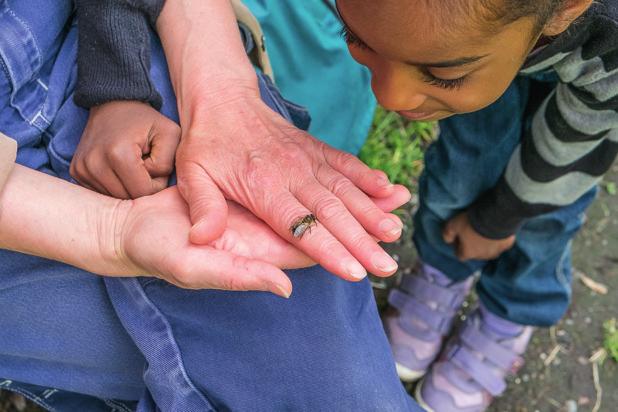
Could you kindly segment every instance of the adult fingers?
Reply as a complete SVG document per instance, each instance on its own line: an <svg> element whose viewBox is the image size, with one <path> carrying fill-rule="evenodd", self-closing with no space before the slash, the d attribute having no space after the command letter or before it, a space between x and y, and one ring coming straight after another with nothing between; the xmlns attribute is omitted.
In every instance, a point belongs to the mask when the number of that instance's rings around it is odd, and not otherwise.
<svg viewBox="0 0 618 412"><path fill-rule="evenodd" d="M171 276L164 277L169 281L183 288L198 289L215 289L235 291L267 291L283 297L288 298L292 292L292 285L290 280L283 271L272 265L261 261L234 255L230 253L209 248L195 246L184 252L177 255L170 270Z"/></svg>
<svg viewBox="0 0 618 412"><path fill-rule="evenodd" d="M384 197L371 197L372 201L382 210L386 212L390 212L396 209L409 202L411 198L411 194L409 190L404 186L400 185L394 185L392 194L388 196Z"/></svg>
<svg viewBox="0 0 618 412"><path fill-rule="evenodd" d="M144 160L144 164L147 170L152 177L158 177L169 176L173 170L176 151L180 141L181 131L179 125L166 118L153 127L152 136L149 140L150 142L150 147L148 155Z"/></svg>
<svg viewBox="0 0 618 412"><path fill-rule="evenodd" d="M371 199L348 179L328 166L324 166L317 170L316 177L320 183L341 200L341 201L360 225L377 238L383 241L391 242L396 240L400 237L403 225L398 218L394 218L377 207ZM306 186L299 186L295 191L302 191L307 190Z"/></svg>
<svg viewBox="0 0 618 412"><path fill-rule="evenodd" d="M264 221L284 239L288 241L333 274L350 281L357 281L366 277L367 272L358 260L319 222L310 218L315 217L311 211L305 207L289 192L282 192L273 198L271 209L264 213L258 212L260 218ZM306 218L305 222L301 221Z"/></svg>
<svg viewBox="0 0 618 412"><path fill-rule="evenodd" d="M178 188L189 207L191 221L193 225L190 232L190 242L197 244L206 244L219 237L224 231L227 225L227 204L223 195L218 187L205 170L198 164L191 162L186 162L178 165Z"/></svg>
<svg viewBox="0 0 618 412"><path fill-rule="evenodd" d="M326 160L330 166L348 178L365 193L371 196L378 197L385 197L392 193L393 187L385 173L378 172L370 168L361 161L354 155L335 149L323 143L320 143Z"/></svg>
<svg viewBox="0 0 618 412"><path fill-rule="evenodd" d="M390 276L397 268L397 264L378 244L367 232L351 214L342 201L327 190L319 182L315 181L305 185L305 189L295 194L299 201L310 209L317 217L322 225L367 269L374 274L380 276Z"/></svg>

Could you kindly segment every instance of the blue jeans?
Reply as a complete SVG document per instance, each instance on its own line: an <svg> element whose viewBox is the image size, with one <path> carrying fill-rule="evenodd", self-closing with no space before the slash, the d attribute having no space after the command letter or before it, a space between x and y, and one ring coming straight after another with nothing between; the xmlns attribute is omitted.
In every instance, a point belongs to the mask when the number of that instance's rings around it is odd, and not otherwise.
<svg viewBox="0 0 618 412"><path fill-rule="evenodd" d="M351 283L339 280L319 267L288 272L296 289L289 301L262 292L185 291L151 278L105 279L52 261L0 250L0 304L4 311L0 320L0 377L0 387L25 394L50 410L65 411L82 410L95 411L135 409L135 401L140 400L139 411L166 410L318 410L327 409L419 411L398 380L368 281ZM73 104L72 95L75 79L76 28L72 23L71 1L28 0L14 1L0 0L0 68L0 130L18 140L20 163L68 179L68 167L88 114ZM177 121L176 104L160 44L154 40L151 77L164 98L162 113ZM264 101L288 119L303 119L301 109L284 101L263 77L259 83ZM66 390L90 396L68 396ZM41 10L49 11L40 22Z"/></svg>
<svg viewBox="0 0 618 412"><path fill-rule="evenodd" d="M531 125L531 117L544 95L543 91L551 89L552 79L537 80L520 76L511 85L500 99L485 109L474 113L455 116L440 122L440 138L430 146L425 156L425 169L420 179L419 196L420 206L415 216L414 242L423 261L439 269L454 280L462 280L480 270L481 276L477 286L479 297L489 310L502 317L520 324L543 326L553 325L563 316L569 304L571 292L571 257L570 248L571 240L581 225L585 210L595 197L596 188L585 194L573 204L527 221L517 234L515 246L493 261L460 261L455 258L453 247L442 240L441 230L446 221L457 213L462 211L482 193L495 185L503 172L515 148L521 140L522 130Z"/></svg>

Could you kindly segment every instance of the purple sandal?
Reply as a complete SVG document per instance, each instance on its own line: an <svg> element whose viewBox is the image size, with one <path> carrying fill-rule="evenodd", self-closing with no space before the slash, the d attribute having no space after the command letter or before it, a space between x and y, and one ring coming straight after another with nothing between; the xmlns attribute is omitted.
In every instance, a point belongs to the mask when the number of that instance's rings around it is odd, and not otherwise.
<svg viewBox="0 0 618 412"><path fill-rule="evenodd" d="M402 283L397 289L393 289L389 295L389 301L390 307L383 317L383 323L395 358L397 371L401 380L405 382L412 382L422 377L439 353L445 336L449 334L454 319L472 285L472 277L462 282L454 283L440 271L428 265L422 264L412 274L404 277Z"/></svg>
<svg viewBox="0 0 618 412"><path fill-rule="evenodd" d="M482 305L473 312L459 331L448 343L439 361L435 362L427 376L416 386L416 398L420 405L430 412L481 412L486 410L493 398L503 393L506 388L506 375L515 374L523 364L522 355L525 351L533 331L533 327L518 325L498 317L487 311Z"/></svg>

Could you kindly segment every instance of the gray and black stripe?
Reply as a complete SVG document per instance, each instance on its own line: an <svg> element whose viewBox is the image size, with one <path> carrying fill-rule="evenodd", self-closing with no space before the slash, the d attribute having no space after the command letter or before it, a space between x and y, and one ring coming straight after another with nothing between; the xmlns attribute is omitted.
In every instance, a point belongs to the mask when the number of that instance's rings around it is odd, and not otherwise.
<svg viewBox="0 0 618 412"><path fill-rule="evenodd" d="M599 182L618 154L618 0L604 0L593 4L583 17L550 44L530 58L522 70L522 75L552 70L558 75L560 82L535 113L531 130L526 132L519 147L514 152L502 178L494 188L480 197L469 209L471 223L480 234L496 240L514 234L526 219L551 211L574 202Z"/></svg>

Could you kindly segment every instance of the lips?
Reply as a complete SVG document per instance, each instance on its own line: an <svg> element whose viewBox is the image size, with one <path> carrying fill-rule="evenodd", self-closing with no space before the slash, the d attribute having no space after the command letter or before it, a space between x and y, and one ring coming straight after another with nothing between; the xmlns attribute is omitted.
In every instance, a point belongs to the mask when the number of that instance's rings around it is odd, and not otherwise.
<svg viewBox="0 0 618 412"><path fill-rule="evenodd" d="M423 120L428 119L435 115L436 114L435 110L434 112L424 112L402 111L398 111L397 113L406 118L410 120Z"/></svg>

